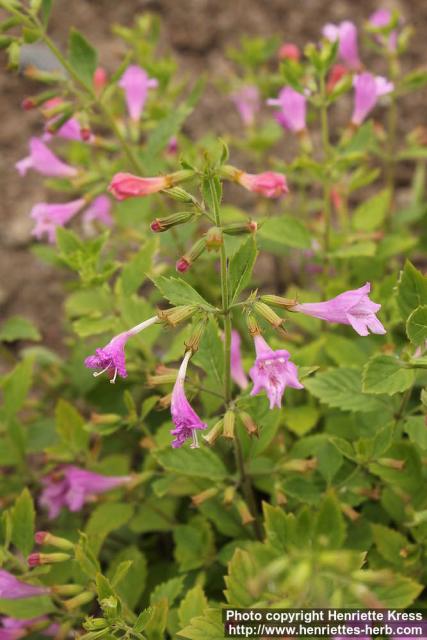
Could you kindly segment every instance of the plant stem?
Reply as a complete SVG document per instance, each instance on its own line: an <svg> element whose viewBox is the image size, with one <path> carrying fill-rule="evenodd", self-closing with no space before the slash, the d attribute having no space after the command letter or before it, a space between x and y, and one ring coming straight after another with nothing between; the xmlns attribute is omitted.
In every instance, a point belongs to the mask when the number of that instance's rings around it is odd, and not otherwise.
<svg viewBox="0 0 427 640"><path fill-rule="evenodd" d="M398 117L396 96L393 91L391 95L391 104L388 112L387 127L387 137L386 160L385 172L386 186L390 195L390 204L386 215L385 226L387 230L390 230L392 222L392 216L394 208L395 184L395 173L396 169L395 152ZM389 55L389 76L396 88L396 84L399 74L399 65L397 57L394 52Z"/></svg>
<svg viewBox="0 0 427 640"><path fill-rule="evenodd" d="M325 75L322 73L320 77L321 109L321 134L324 166L326 170L323 182L323 212L325 221L324 225L323 242L324 259L323 280L323 289L325 289L328 278L330 242L331 220L331 200L330 193L331 189L329 177L330 143L329 136L329 126L327 109Z"/></svg>

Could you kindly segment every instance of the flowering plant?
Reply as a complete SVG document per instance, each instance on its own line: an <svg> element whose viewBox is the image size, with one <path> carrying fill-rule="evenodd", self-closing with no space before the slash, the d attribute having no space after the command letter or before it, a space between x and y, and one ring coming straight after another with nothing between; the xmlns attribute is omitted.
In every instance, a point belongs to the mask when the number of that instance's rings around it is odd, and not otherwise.
<svg viewBox="0 0 427 640"><path fill-rule="evenodd" d="M175 62L157 53L157 22L150 16L137 17L134 27L115 29L129 50L114 71L100 67L95 49L78 30L70 33L68 54L63 54L48 33L50 0L0 0L5 13L0 44L8 50L11 67L18 67L22 45L41 41L57 59L56 69L25 68L22 73L48 87L23 101L23 109L39 109L43 125L29 143L29 155L15 163L23 180L31 169L46 177L51 195L30 210L38 258L68 274L65 302L67 355L27 343L40 341L39 331L24 318L7 319L0 331L12 367L2 378L3 401L0 463L3 467L0 590L1 635L13 639L35 632L65 638L75 630L84 638L222 638L221 606L226 602L234 607L405 607L422 604L427 503L425 490L426 405L427 278L417 266L425 241L425 136L419 128L400 140L398 99L427 83L425 70L401 73L401 59L409 45L410 30L394 12L375 12L364 29L372 48L387 64L386 76L366 66L358 26L349 21L325 25L317 41L301 51L294 43L244 39L241 48L231 52L237 74L226 79L229 104L242 122L237 134L222 130L197 142L184 133L183 124L197 105L203 86L186 87L175 78ZM409 205L402 202L397 180L401 161L414 168ZM371 119L388 109L387 128ZM348 114L340 121L338 105Z"/></svg>

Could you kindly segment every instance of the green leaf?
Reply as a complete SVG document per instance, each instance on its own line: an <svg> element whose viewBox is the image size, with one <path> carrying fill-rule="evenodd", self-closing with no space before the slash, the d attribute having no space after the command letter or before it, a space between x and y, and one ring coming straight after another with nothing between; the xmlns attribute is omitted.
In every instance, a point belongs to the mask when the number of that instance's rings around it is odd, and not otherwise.
<svg viewBox="0 0 427 640"><path fill-rule="evenodd" d="M70 403L61 398L56 405L55 412L56 430L63 442L70 448L73 453L77 453L86 449L89 439L89 433L84 430L85 422L79 413Z"/></svg>
<svg viewBox="0 0 427 640"><path fill-rule="evenodd" d="M406 331L410 341L417 346L424 345L427 339L427 305L422 305L413 311L408 318L406 325Z"/></svg>
<svg viewBox="0 0 427 640"><path fill-rule="evenodd" d="M198 568L210 565L213 561L215 557L215 551L214 536L212 528L208 521L202 516L196 516L187 524L179 525L174 529L175 553L175 558L179 566L181 572L186 572Z"/></svg>
<svg viewBox="0 0 427 640"><path fill-rule="evenodd" d="M222 640L224 637L224 625L222 621L220 609L209 609L205 611L203 616L197 617L192 619L190 624L178 632L178 636L181 636L190 640Z"/></svg>
<svg viewBox="0 0 427 640"><path fill-rule="evenodd" d="M392 395L404 391L413 385L415 377L413 370L407 368L395 357L391 355L383 355L379 354L372 357L365 366L363 372L363 383L362 388L365 393L374 394L383 394Z"/></svg>
<svg viewBox="0 0 427 640"><path fill-rule="evenodd" d="M200 344L199 349L194 356L193 361L197 366L201 366L206 373L215 381L216 388L223 383L224 360L223 351L223 344L220 337L218 326L215 320L211 317L207 325Z"/></svg>
<svg viewBox="0 0 427 640"><path fill-rule="evenodd" d="M411 579L400 575L390 573L389 578L384 586L371 587L384 607L391 608L403 609L412 605L418 596L423 590L423 586Z"/></svg>
<svg viewBox="0 0 427 640"><path fill-rule="evenodd" d="M294 433L299 436L303 436L316 426L319 419L319 411L315 407L308 405L302 405L294 407L286 407L284 414L285 425Z"/></svg>
<svg viewBox="0 0 427 640"><path fill-rule="evenodd" d="M35 512L32 498L27 488L25 488L16 500L13 508L11 517L12 523L12 542L25 557L30 553L34 545L34 534Z"/></svg>
<svg viewBox="0 0 427 640"><path fill-rule="evenodd" d="M183 589L184 577L177 577L171 579L156 586L152 592L150 596L150 605L154 605L163 599L166 598L169 603L170 608L181 593Z"/></svg>
<svg viewBox="0 0 427 640"><path fill-rule="evenodd" d="M249 283L257 255L256 245L254 237L250 236L240 247L238 251L233 256L230 261L229 268L229 300L230 304L234 303L239 294Z"/></svg>
<svg viewBox="0 0 427 640"><path fill-rule="evenodd" d="M93 511L87 523L85 530L89 540L91 548L96 556L97 555L105 539L111 532L124 526L129 521L133 514L133 506L125 503L119 503L107 502L96 507Z"/></svg>
<svg viewBox="0 0 427 640"><path fill-rule="evenodd" d="M358 206L352 217L352 225L354 229L366 232L367 231L372 231L380 227L384 220L387 212L390 206L391 195L389 189L384 189Z"/></svg>
<svg viewBox="0 0 427 640"><path fill-rule="evenodd" d="M170 277L161 276L153 279L154 283L164 297L173 305L197 305L203 309L212 311L214 308L190 285L182 279Z"/></svg>
<svg viewBox="0 0 427 640"><path fill-rule="evenodd" d="M168 449L158 452L154 454L160 465L168 471L180 473L194 477L205 478L215 481L220 481L224 479L228 476L228 472L220 458L212 451L206 448L192 449L181 448L176 450Z"/></svg>
<svg viewBox="0 0 427 640"><path fill-rule="evenodd" d="M30 321L23 317L19 316L13 316L4 322L0 329L0 341L7 342L12 342L18 340L24 340L39 341L41 340L41 336L38 330Z"/></svg>
<svg viewBox="0 0 427 640"><path fill-rule="evenodd" d="M47 26L51 12L53 3L53 0L41 0L41 8L40 13L41 19L45 27Z"/></svg>
<svg viewBox="0 0 427 640"><path fill-rule="evenodd" d="M335 258L340 258L344 259L362 257L369 257L374 256L376 252L377 246L374 241L365 241L357 242L347 245L342 246L334 251L332 251L330 255Z"/></svg>
<svg viewBox="0 0 427 640"><path fill-rule="evenodd" d="M319 373L315 376L307 379L304 386L316 397L322 402L332 407L339 408L344 411L365 412L369 412L383 409L387 409L387 405L379 399L364 393L362 389L361 371L353 368L336 368Z"/></svg>
<svg viewBox="0 0 427 640"><path fill-rule="evenodd" d="M264 246L266 242L272 242L279 245L283 245L289 247L304 249L310 248L311 244L311 237L304 224L298 219L283 213L283 216L270 218L264 221L257 234L258 238L262 241L261 245Z"/></svg>
<svg viewBox="0 0 427 640"><path fill-rule="evenodd" d="M264 502L263 505L265 531L266 535L266 541L274 548L284 551L290 547L295 541L295 519L294 515L285 513L281 507L271 505Z"/></svg>
<svg viewBox="0 0 427 640"><path fill-rule="evenodd" d="M408 435L410 440L424 450L427 450L427 428L425 422L424 416L411 416L406 419L404 426L404 430Z"/></svg>
<svg viewBox="0 0 427 640"><path fill-rule="evenodd" d="M39 596L41 597L36 597L21 599L9 599L5 598L0 599L0 613L4 615L23 620L40 617L39 616L51 613L55 611L55 607L51 600L46 596Z"/></svg>
<svg viewBox="0 0 427 640"><path fill-rule="evenodd" d="M27 358L21 362L8 374L2 379L1 384L3 391L3 413L6 420L9 420L19 412L23 406L28 393L32 385L33 367L33 359Z"/></svg>
<svg viewBox="0 0 427 640"><path fill-rule="evenodd" d="M145 589L147 576L147 562L145 557L136 546L132 545L123 548L115 557L108 570L107 574L118 594L132 610L136 607L141 596Z"/></svg>
<svg viewBox="0 0 427 640"><path fill-rule="evenodd" d="M408 261L405 264L405 265L398 284L397 293L397 301L402 318L406 320L413 310L420 306L427 305L427 278Z"/></svg>
<svg viewBox="0 0 427 640"><path fill-rule="evenodd" d="M334 495L330 494L324 498L320 506L319 514L317 514L314 531L314 535L317 540L318 545L322 548L335 549L339 549L344 542L346 531L344 518L338 501Z"/></svg>
<svg viewBox="0 0 427 640"><path fill-rule="evenodd" d="M138 507L135 515L130 524L130 529L135 532L140 533L156 531L170 531L173 524L174 514L176 507L176 501L172 498L164 497L161 502L155 497L150 497L145 499L143 503Z"/></svg>
<svg viewBox="0 0 427 640"><path fill-rule="evenodd" d="M158 245L157 237L146 243L142 249L128 262L125 265L122 270L121 277L122 289L124 295L130 295L136 292L146 278L151 269L153 257Z"/></svg>
<svg viewBox="0 0 427 640"><path fill-rule="evenodd" d="M407 551L409 544L408 540L401 534L394 530L379 524L373 524L372 529L374 541L378 551L385 560L393 565L402 566L402 551Z"/></svg>
<svg viewBox="0 0 427 640"><path fill-rule="evenodd" d="M178 612L179 623L183 627L190 624L191 620L196 617L201 616L208 606L208 601L201 586L197 584L191 589L187 593L181 602Z"/></svg>
<svg viewBox="0 0 427 640"><path fill-rule="evenodd" d="M84 37L84 36L75 29L71 29L69 39L69 51L68 60L74 71L87 87L92 88L93 75L97 67L97 52Z"/></svg>

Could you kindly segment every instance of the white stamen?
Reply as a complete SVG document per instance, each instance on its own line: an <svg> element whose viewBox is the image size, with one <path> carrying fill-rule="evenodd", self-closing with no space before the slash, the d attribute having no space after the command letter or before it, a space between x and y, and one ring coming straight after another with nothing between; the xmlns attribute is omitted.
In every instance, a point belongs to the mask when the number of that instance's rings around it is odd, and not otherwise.
<svg viewBox="0 0 427 640"><path fill-rule="evenodd" d="M158 322L158 316L154 316L137 325L133 327L127 331L128 335L134 335L142 331L152 325Z"/></svg>
<svg viewBox="0 0 427 640"><path fill-rule="evenodd" d="M94 377L98 377L98 376L103 374L104 373L110 368L111 364L110 362L104 369L98 372L94 372L93 375Z"/></svg>
<svg viewBox="0 0 427 640"><path fill-rule="evenodd" d="M196 429L192 429L192 443L190 446L190 448L194 449L195 448L199 448L199 444L198 440L197 431Z"/></svg>
<svg viewBox="0 0 427 640"><path fill-rule="evenodd" d="M114 384L115 383L118 371L117 366L115 369L113 378L110 380L110 384Z"/></svg>

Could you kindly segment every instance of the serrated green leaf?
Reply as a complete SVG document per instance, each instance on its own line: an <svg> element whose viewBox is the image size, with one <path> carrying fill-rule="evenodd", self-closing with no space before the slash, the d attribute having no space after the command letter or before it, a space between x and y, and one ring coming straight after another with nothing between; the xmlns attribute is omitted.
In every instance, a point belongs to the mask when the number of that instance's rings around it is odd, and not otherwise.
<svg viewBox="0 0 427 640"><path fill-rule="evenodd" d="M203 516L196 516L187 524L178 525L174 530L175 552L175 558L181 571L185 572L211 564L215 557L215 551L214 536L211 525Z"/></svg>
<svg viewBox="0 0 427 640"><path fill-rule="evenodd" d="M427 340L427 305L418 307L412 312L408 318L406 325L406 331L410 341L417 346L424 345Z"/></svg>
<svg viewBox="0 0 427 640"><path fill-rule="evenodd" d="M319 411L315 407L308 405L301 405L294 407L287 407L285 413L284 418L286 426L294 433L299 436L303 436L315 427L319 418Z"/></svg>
<svg viewBox="0 0 427 640"><path fill-rule="evenodd" d="M393 565L401 566L403 559L401 553L407 551L409 546L408 540L400 533L394 530L379 524L373 524L372 527L373 536L376 547L383 558Z"/></svg>
<svg viewBox="0 0 427 640"><path fill-rule="evenodd" d="M150 595L150 605L153 605L159 602L165 598L168 602L170 607L172 606L178 597L181 593L183 589L184 581L184 577L176 577L157 585Z"/></svg>
<svg viewBox="0 0 427 640"><path fill-rule="evenodd" d="M203 589L200 585L196 585L191 589L190 589L182 600L178 612L178 616L180 624L183 627L190 624L191 620L196 617L201 616L208 607L208 601L204 593Z"/></svg>
<svg viewBox="0 0 427 640"><path fill-rule="evenodd" d="M13 618L22 620L26 620L39 617L39 616L51 613L55 611L55 607L52 601L46 596L39 596L41 597L36 597L21 599L0 599L0 613Z"/></svg>
<svg viewBox="0 0 427 640"><path fill-rule="evenodd" d="M59 399L55 409L55 416L56 430L61 439L70 449L74 454L86 449L90 437L88 432L84 430L84 426L85 422L79 413L70 403L63 399Z"/></svg>
<svg viewBox="0 0 427 640"><path fill-rule="evenodd" d="M1 380L1 387L3 391L3 414L6 420L9 420L19 412L23 406L32 384L33 368L33 360L30 358L26 358L22 362L18 363L14 369Z"/></svg>
<svg viewBox="0 0 427 640"><path fill-rule="evenodd" d="M397 302L403 319L406 320L413 310L420 306L427 305L427 278L408 261L406 261L397 289Z"/></svg>
<svg viewBox="0 0 427 640"><path fill-rule="evenodd" d="M129 521L133 514L133 506L125 503L118 503L108 502L100 505L93 510L85 529L92 551L97 555L106 537L113 531L122 527Z"/></svg>
<svg viewBox="0 0 427 640"><path fill-rule="evenodd" d="M224 636L224 625L221 618L221 613L219 609L209 609L205 611L203 616L197 617L192 619L190 624L178 632L178 636L186 638L190 640L223 640Z"/></svg>
<svg viewBox="0 0 427 640"><path fill-rule="evenodd" d="M75 29L71 29L69 39L69 50L68 59L70 64L75 72L87 87L92 87L93 75L97 67L97 52L84 37L82 34Z"/></svg>
<svg viewBox="0 0 427 640"><path fill-rule="evenodd" d="M126 263L122 270L121 279L123 294L128 295L135 293L147 277L151 270L153 256L158 244L157 237L147 242L144 246L130 261Z"/></svg>
<svg viewBox="0 0 427 640"><path fill-rule="evenodd" d="M366 232L367 231L372 231L380 227L384 220L387 212L390 206L391 195L389 189L384 189L359 205L352 216L352 225L354 229Z"/></svg>
<svg viewBox="0 0 427 640"><path fill-rule="evenodd" d="M274 547L283 551L289 548L295 541L296 524L294 515L285 513L281 507L271 505L263 502L264 522L266 537L266 541Z"/></svg>
<svg viewBox="0 0 427 640"><path fill-rule="evenodd" d="M107 575L111 580L113 586L118 594L129 607L133 610L136 606L141 596L145 589L147 577L147 562L145 557L136 546L132 545L124 548L115 557L108 570Z"/></svg>
<svg viewBox="0 0 427 640"><path fill-rule="evenodd" d="M423 591L423 586L412 579L399 575L390 573L390 578L384 586L377 586L371 587L384 607L391 608L403 609L413 604L418 596Z"/></svg>
<svg viewBox="0 0 427 640"><path fill-rule="evenodd" d="M190 476L210 479L213 481L220 481L228 476L228 472L220 458L212 451L206 448L192 449L183 448L179 449L168 449L155 453L155 456L161 466L170 471Z"/></svg>
<svg viewBox="0 0 427 640"><path fill-rule="evenodd" d="M330 494L325 497L321 503L319 512L316 518L314 530L314 535L317 541L318 546L322 548L337 549L341 548L345 538L346 529L343 515L338 500L334 495Z"/></svg>
<svg viewBox="0 0 427 640"><path fill-rule="evenodd" d="M312 378L308 378L305 382L305 387L316 397L322 402L332 407L338 408L344 411L369 412L383 409L387 411L387 404L379 399L363 392L362 388L361 371L353 368L335 368L319 373Z"/></svg>
<svg viewBox="0 0 427 640"><path fill-rule="evenodd" d="M310 248L311 244L311 238L304 224L300 220L286 214L284 214L279 217L270 218L264 221L257 234L261 245L265 245L265 242L271 242L288 247L304 249Z"/></svg>
<svg viewBox="0 0 427 640"><path fill-rule="evenodd" d="M13 316L5 321L0 328L0 341L7 342L12 342L18 340L24 340L39 341L41 340L41 336L38 330L30 321L23 317L19 316Z"/></svg>
<svg viewBox="0 0 427 640"><path fill-rule="evenodd" d="M26 556L30 553L34 545L34 534L35 512L32 497L26 487L15 502L12 512L11 518L12 524L12 542L21 553Z"/></svg>
<svg viewBox="0 0 427 640"><path fill-rule="evenodd" d="M230 304L234 303L239 294L249 283L257 255L256 245L254 237L250 236L240 247L238 251L231 258L229 266L229 300Z"/></svg>
<svg viewBox="0 0 427 640"><path fill-rule="evenodd" d="M396 357L389 355L383 355L379 354L372 357L365 366L363 372L363 380L362 389L365 393L393 395L404 391L413 385L415 377L413 370L406 368Z"/></svg>
<svg viewBox="0 0 427 640"><path fill-rule="evenodd" d="M196 305L207 310L213 310L213 307L190 285L185 280L178 278L161 276L153 279L154 283L164 297L173 305Z"/></svg>

